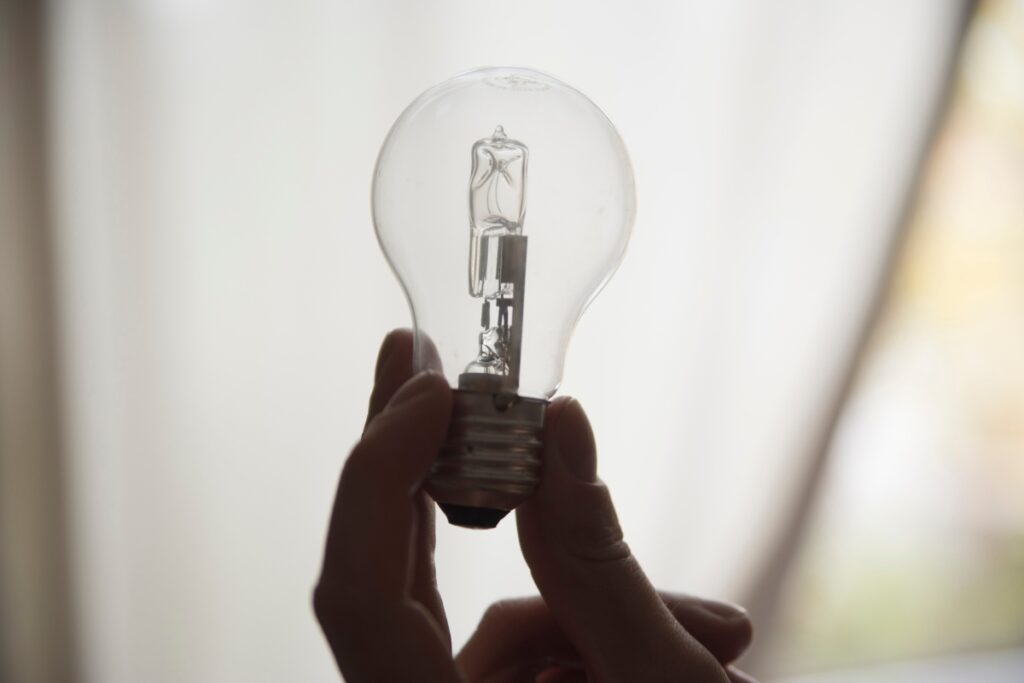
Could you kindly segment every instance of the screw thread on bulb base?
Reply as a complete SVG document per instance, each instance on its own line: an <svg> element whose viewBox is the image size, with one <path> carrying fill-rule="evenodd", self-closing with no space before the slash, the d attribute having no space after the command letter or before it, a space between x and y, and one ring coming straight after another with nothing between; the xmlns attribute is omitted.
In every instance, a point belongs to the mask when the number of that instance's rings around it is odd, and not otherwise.
<svg viewBox="0 0 1024 683"><path fill-rule="evenodd" d="M492 528L509 512L531 495L539 482L541 437L547 400L519 398L504 406L495 393L460 389L454 392L452 415L446 440L425 484L425 489L438 503L452 524L474 528Z"/></svg>

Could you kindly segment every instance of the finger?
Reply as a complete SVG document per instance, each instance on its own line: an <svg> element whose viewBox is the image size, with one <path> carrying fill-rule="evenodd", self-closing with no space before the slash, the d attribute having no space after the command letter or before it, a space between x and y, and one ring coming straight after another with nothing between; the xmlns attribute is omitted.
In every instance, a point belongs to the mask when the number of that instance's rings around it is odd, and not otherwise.
<svg viewBox="0 0 1024 683"><path fill-rule="evenodd" d="M540 596L503 600L493 604L485 611L476 629L455 660L470 681L492 680L500 672L515 676L538 672L557 660L579 661L576 650L556 622Z"/></svg>
<svg viewBox="0 0 1024 683"><path fill-rule="evenodd" d="M662 599L678 622L705 648L721 663L727 664L738 658L749 646L752 640L753 630L752 624L745 610L735 605L723 602L674 593L660 592Z"/></svg>
<svg viewBox="0 0 1024 683"><path fill-rule="evenodd" d="M660 680L666 677L699 681L727 681L725 672L710 654L676 621L644 574L624 540L608 490L597 477L595 444L588 420L578 402L558 398L547 410L541 481L534 496L516 510L521 549L535 581L550 610L580 654L588 671L599 680Z"/></svg>
<svg viewBox="0 0 1024 683"><path fill-rule="evenodd" d="M382 342L375 367L374 386L369 401L366 427L371 421L387 404L396 391L414 374L412 369L413 347L413 333L407 329L391 330Z"/></svg>
<svg viewBox="0 0 1024 683"><path fill-rule="evenodd" d="M391 331L385 338L379 351L375 370L374 387L370 398L366 425L370 422L387 404L396 391L419 370L429 369L441 374L441 366L438 354L432 340L423 333L419 333L417 349L417 339L412 330L405 328L400 328ZM417 353L420 359L417 363Z"/></svg>
<svg viewBox="0 0 1024 683"><path fill-rule="evenodd" d="M505 600L494 604L485 612L478 627L457 657L458 663L471 680L493 680L501 671L507 676L531 676L556 662L577 667L581 664L580 656L540 596ZM750 643L751 627L745 610L727 603L661 591L660 596L678 622L698 640L721 663L726 664L734 660Z"/></svg>
<svg viewBox="0 0 1024 683"><path fill-rule="evenodd" d="M383 606L335 622L324 623L324 630L345 681L349 683L375 683L382 680L391 683L419 683L423 681L438 681L444 683L467 683L454 665L447 647L442 646L436 623L420 604L407 602Z"/></svg>
<svg viewBox="0 0 1024 683"><path fill-rule="evenodd" d="M446 642L450 645L450 633L441 597L437 588L434 560L435 539L434 504L425 494L421 493L416 496L418 515L414 546L414 565L411 597L425 606L441 627ZM369 403L367 425L381 412L395 393L414 373L414 336L411 330L402 328L391 331L382 343L375 369L375 384ZM439 369L440 365L435 347L426 335L421 334L425 364Z"/></svg>
<svg viewBox="0 0 1024 683"><path fill-rule="evenodd" d="M371 652L365 648L353 648L348 645L363 638L357 635L372 631L380 613L394 614L395 621L424 639L425 647L439 646L450 662L449 648L431 619L423 623L417 607L405 599L411 588L413 539L418 527L417 492L444 438L450 413L451 391L442 377L424 372L405 383L391 398L384 409L373 418L345 464L329 526L322 573L314 597L315 608L336 652ZM349 666L355 666L366 657L357 653ZM352 628L353 624L365 625L366 629Z"/></svg>
<svg viewBox="0 0 1024 683"><path fill-rule="evenodd" d="M324 573L343 578L351 590L364 594L368 591L395 598L404 596L409 587L406 583L411 566L410 546L416 527L415 493L428 472L445 436L451 408L451 392L444 379L431 373L422 373L404 384L387 405L371 422L345 464L329 528L324 561Z"/></svg>
<svg viewBox="0 0 1024 683"><path fill-rule="evenodd" d="M451 646L450 631L442 599L438 590L434 559L434 553L436 545L435 522L435 503L423 490L416 493L417 517L417 526L414 561L414 569L411 590L412 599L422 604L433 616L440 628L450 652Z"/></svg>
<svg viewBox="0 0 1024 683"><path fill-rule="evenodd" d="M535 678L535 683L588 683L589 679L586 671L581 668L573 667L559 667L555 666L543 671Z"/></svg>

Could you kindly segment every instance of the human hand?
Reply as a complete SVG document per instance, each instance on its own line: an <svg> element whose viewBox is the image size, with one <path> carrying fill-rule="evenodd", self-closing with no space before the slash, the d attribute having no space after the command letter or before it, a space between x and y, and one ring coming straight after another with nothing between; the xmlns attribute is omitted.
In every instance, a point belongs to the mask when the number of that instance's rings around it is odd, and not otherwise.
<svg viewBox="0 0 1024 683"><path fill-rule="evenodd" d="M743 611L722 603L703 602L698 609L711 611L723 618L715 624L682 618L674 600L656 592L625 542L607 487L598 479L594 435L581 405L573 399L562 397L549 404L545 420L542 481L534 495L516 510L521 548L539 590L553 617L572 644L588 675L590 681L716 681L749 682L752 678L728 665L746 649L752 637L752 625Z"/></svg>
<svg viewBox="0 0 1024 683"><path fill-rule="evenodd" d="M648 674L677 674L675 679L698 682L728 680L717 662L729 662L749 644L750 626L743 613L725 604L656 593L653 608L648 594L638 590L639 566L622 597L595 596L592 606L562 622L584 592L562 590L560 582L570 575L579 549L596 548L589 540L575 539L567 556L555 546L569 517L556 506L552 536L539 528L531 535L529 517L539 526L553 490L558 492L561 463L552 468L555 484L541 484L540 501L519 517L521 544L544 597L504 602L491 607L465 648L453 659L448 626L434 575L434 505L420 488L444 439L451 410L451 392L443 378L428 372L412 377L412 335L403 329L389 335L381 349L366 427L344 467L329 526L322 570L314 595L314 609L341 671L351 683L366 681L474 681L498 682L587 680L583 667L599 680L661 680ZM592 647L605 646L612 633L608 619L597 620L589 637L584 617L604 605L615 609L608 617L624 616L623 629L645 621L641 606L657 624L640 632L664 640L642 645L641 651L666 655L668 649L683 647L683 652L660 659L687 668L661 669L640 661L635 672L624 667L636 659L631 653L603 656ZM566 403L557 401L549 408L549 435L576 423L559 419ZM626 567L636 563L623 544L614 560L596 563ZM619 587L597 581L593 587L615 592ZM620 644L633 644L634 634L620 633ZM623 605L639 595L643 603L626 610ZM610 502L596 508L602 516L613 511ZM607 578L615 574L599 569L598 575ZM549 610L547 594L556 600ZM550 458L575 457L557 453Z"/></svg>

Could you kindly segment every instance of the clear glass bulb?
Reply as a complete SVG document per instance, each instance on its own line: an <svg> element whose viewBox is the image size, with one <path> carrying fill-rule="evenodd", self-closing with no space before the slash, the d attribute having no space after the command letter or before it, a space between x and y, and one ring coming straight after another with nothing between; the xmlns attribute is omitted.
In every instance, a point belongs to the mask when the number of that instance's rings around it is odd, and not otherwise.
<svg viewBox="0 0 1024 683"><path fill-rule="evenodd" d="M424 92L400 115L382 146L374 174L372 208L378 239L409 300L416 333L415 367L440 369L459 393L490 396L499 413L518 403L545 402L558 390L570 335L585 308L616 269L626 248L635 215L635 191L631 165L624 143L607 117L582 93L546 74L522 68L487 68L464 73ZM463 410L477 415L484 410L481 400ZM481 441L474 451L487 449Z"/></svg>

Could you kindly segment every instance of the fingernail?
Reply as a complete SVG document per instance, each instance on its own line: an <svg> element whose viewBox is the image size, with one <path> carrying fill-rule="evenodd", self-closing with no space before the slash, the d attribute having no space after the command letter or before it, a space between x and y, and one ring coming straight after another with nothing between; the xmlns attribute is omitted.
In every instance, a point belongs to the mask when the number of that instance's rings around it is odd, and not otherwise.
<svg viewBox="0 0 1024 683"><path fill-rule="evenodd" d="M595 482L597 478L596 451L593 433L589 422L579 402L573 398L557 417L556 434L559 456L566 467L576 478L589 483Z"/></svg>
<svg viewBox="0 0 1024 683"><path fill-rule="evenodd" d="M700 604L701 609L719 619L726 621L735 621L747 618L747 613L745 609L740 606L720 601L703 600Z"/></svg>
<svg viewBox="0 0 1024 683"><path fill-rule="evenodd" d="M757 680L748 674L732 666L726 668L729 679L731 683L758 683Z"/></svg>

